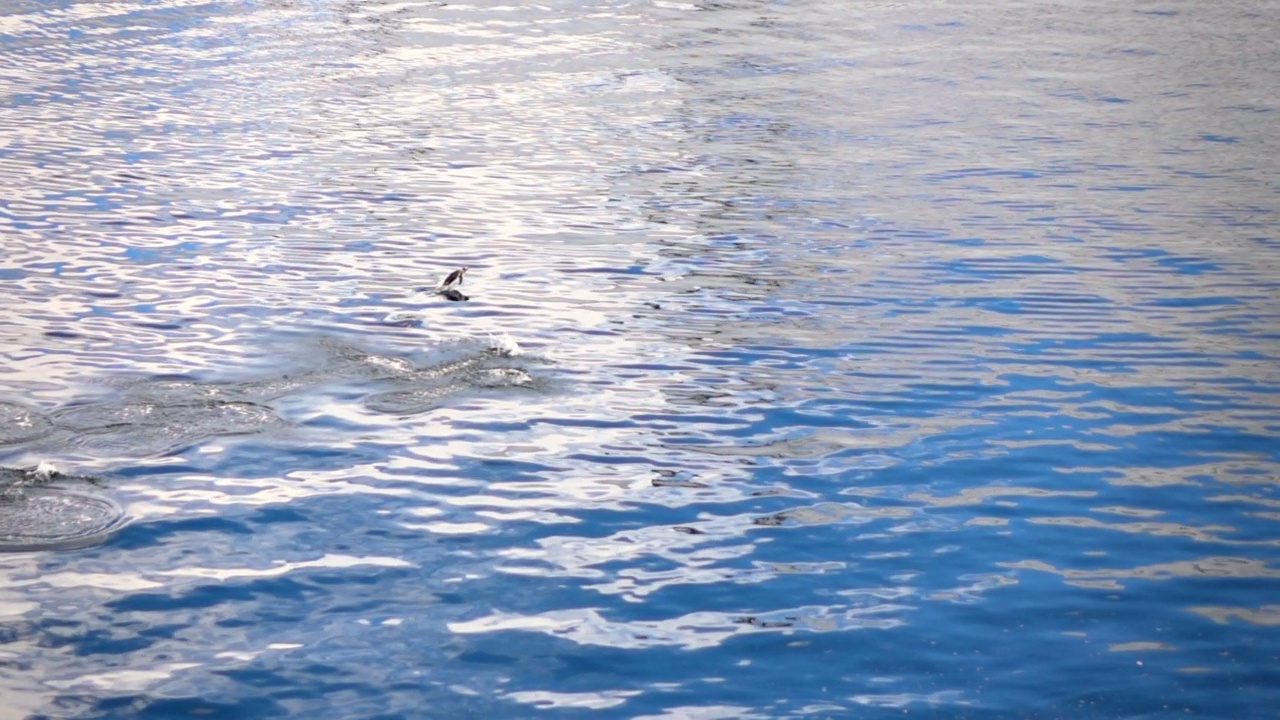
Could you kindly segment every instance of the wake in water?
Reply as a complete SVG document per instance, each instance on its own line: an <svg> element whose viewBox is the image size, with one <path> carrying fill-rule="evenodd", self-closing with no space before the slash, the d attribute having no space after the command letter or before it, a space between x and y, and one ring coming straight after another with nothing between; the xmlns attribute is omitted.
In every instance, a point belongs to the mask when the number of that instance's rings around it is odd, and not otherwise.
<svg viewBox="0 0 1280 720"><path fill-rule="evenodd" d="M362 401L365 407L376 412L406 414L424 412L440 405L449 397L469 391L496 391L507 390L544 391L548 389L547 383L532 374L532 367L539 361L525 358L518 344L507 336L495 337L478 352L468 352L457 358L420 368L405 377L402 387L368 396Z"/></svg>
<svg viewBox="0 0 1280 720"><path fill-rule="evenodd" d="M97 479L91 476L69 475L60 471L51 463L47 461L41 461L37 465L25 468L0 467L0 501L19 497L27 488L42 487L58 481L85 481L90 483L97 484Z"/></svg>
<svg viewBox="0 0 1280 720"><path fill-rule="evenodd" d="M107 393L74 401L48 411L14 402L0 402L0 444L6 455L137 458L167 455L211 437L244 435L287 429L292 424L279 414L275 401L318 392L325 386L341 385L364 392L360 404L372 412L406 414L425 412L463 394L546 391L550 383L536 371L547 362L527 356L512 338L505 336L444 341L428 350L406 356L376 352L334 337L310 338L292 349L300 359L287 369L247 379L213 381L191 376L158 376L107 381Z"/></svg>
<svg viewBox="0 0 1280 720"><path fill-rule="evenodd" d="M107 457L131 460L172 454L208 438L259 433L291 426L271 403L284 397L320 392L323 385L339 384L367 389L360 403L372 412L410 414L427 411L460 394L545 391L549 383L534 370L545 361L525 356L518 343L505 335L481 340L444 341L421 358L375 353L334 337L311 340L303 350L306 360L291 370L245 380L210 381L194 377L167 376L108 381L108 393L68 403L49 412L15 402L0 402L0 435L0 445L8 455L75 456L98 460ZM101 542L126 523L125 511L114 501L89 489L99 478L63 473L51 463L44 461L29 467L0 467L0 552L77 548Z"/></svg>

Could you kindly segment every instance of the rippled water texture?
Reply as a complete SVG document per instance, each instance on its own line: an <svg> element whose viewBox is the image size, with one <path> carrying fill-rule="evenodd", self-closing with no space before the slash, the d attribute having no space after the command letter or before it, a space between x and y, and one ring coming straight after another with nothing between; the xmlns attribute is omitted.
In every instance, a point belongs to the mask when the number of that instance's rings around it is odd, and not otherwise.
<svg viewBox="0 0 1280 720"><path fill-rule="evenodd" d="M0 5L0 351L0 463L11 478L0 513L0 718L900 718L1272 718L1280 698L1280 293L1277 288L1278 20L1273 3L679 2L83 1L14 0ZM416 291L465 265L467 303ZM33 482L42 460L68 474Z"/></svg>

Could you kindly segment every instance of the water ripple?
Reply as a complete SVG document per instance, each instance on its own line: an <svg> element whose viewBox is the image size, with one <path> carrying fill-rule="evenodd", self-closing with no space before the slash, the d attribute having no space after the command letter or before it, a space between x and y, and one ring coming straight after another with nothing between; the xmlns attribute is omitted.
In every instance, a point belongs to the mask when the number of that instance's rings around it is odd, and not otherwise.
<svg viewBox="0 0 1280 720"><path fill-rule="evenodd" d="M0 279L10 288L0 330L0 458L8 468L53 461L63 480L37 484L19 470L5 488L48 503L0 506L6 536L36 527L66 532L75 492L126 520L58 552L8 552L0 563L0 688L15 717L285 716L478 717L595 712L638 718L888 717L915 711L957 717L1257 717L1275 695L1278 453L1276 244L1273 20L1242 2L1170 8L719 2L493 4L342 1L15 3L1 9ZM469 303L418 291L463 265Z"/></svg>

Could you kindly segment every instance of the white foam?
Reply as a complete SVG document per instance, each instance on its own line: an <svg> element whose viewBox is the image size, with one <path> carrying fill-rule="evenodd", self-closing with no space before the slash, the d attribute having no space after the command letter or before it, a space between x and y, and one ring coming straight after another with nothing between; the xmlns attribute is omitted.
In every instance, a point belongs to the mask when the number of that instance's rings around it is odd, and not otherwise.
<svg viewBox="0 0 1280 720"><path fill-rule="evenodd" d="M33 470L31 474L34 479L43 480L47 480L58 474L59 472L55 465L47 461L40 461Z"/></svg>
<svg viewBox="0 0 1280 720"><path fill-rule="evenodd" d="M522 355L524 351L515 340L505 333L490 335L490 347L499 354L506 357L514 357Z"/></svg>

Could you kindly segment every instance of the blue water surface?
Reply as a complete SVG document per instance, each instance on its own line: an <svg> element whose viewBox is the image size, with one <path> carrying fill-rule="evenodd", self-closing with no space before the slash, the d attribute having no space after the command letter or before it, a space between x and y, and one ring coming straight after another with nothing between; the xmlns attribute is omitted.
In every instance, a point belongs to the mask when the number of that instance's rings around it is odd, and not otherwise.
<svg viewBox="0 0 1280 720"><path fill-rule="evenodd" d="M108 497L129 519L93 537L0 554L0 717L29 718L1167 718L1272 718L1280 699L1280 218L1277 214L1276 15L1241 1L1132 6L1122 3L542 2L16 0L0 8L0 282L0 465L13 469L0 493L0 537L87 523L70 502L36 511L26 492ZM446 272L465 265L467 302L449 302L429 291Z"/></svg>

